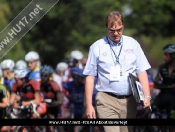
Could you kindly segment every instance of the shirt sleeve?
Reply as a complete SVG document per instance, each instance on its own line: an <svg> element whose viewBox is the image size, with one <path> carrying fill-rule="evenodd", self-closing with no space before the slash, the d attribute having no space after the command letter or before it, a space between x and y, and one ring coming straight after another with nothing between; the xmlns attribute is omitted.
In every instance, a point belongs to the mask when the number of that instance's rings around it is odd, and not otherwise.
<svg viewBox="0 0 175 132"><path fill-rule="evenodd" d="M92 45L89 50L88 58L85 68L83 72L84 75L96 76L97 74L97 61L98 57L96 55L97 50L96 52L96 46L94 45Z"/></svg>
<svg viewBox="0 0 175 132"><path fill-rule="evenodd" d="M136 47L136 51L135 51L137 59L136 64L136 73L139 73L147 70L151 68L151 67L142 49L140 46L140 45L136 40L135 42L137 46Z"/></svg>

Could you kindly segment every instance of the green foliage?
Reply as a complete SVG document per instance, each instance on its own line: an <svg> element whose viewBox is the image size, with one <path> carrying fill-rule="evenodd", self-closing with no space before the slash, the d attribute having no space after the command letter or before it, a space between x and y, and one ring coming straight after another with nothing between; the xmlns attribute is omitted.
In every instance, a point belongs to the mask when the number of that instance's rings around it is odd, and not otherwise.
<svg viewBox="0 0 175 132"><path fill-rule="evenodd" d="M10 14L10 10L7 3L0 1L0 18L1 22L0 27L0 32L3 28L4 30L4 28L8 23L8 21L6 17L8 17L6 16Z"/></svg>
<svg viewBox="0 0 175 132"><path fill-rule="evenodd" d="M165 36L169 37L174 36L175 32L175 27L174 25L175 21L174 17L175 11L175 1L173 0L168 0L170 1L164 0L153 0L145 1L135 0L131 0L130 3L130 7L132 11L132 12L127 18L127 22L128 20L127 26L135 28L138 30L137 35L143 34L147 35L152 36L158 35Z"/></svg>

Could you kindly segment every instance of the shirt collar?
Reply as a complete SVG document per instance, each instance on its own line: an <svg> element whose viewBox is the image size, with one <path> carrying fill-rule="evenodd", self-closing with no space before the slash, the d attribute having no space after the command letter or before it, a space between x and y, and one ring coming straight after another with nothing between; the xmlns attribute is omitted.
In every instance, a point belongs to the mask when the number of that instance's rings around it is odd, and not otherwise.
<svg viewBox="0 0 175 132"><path fill-rule="evenodd" d="M119 43L116 43L112 41L109 37L110 36L107 36L108 40L112 47L113 46L120 46L122 43L122 36Z"/></svg>

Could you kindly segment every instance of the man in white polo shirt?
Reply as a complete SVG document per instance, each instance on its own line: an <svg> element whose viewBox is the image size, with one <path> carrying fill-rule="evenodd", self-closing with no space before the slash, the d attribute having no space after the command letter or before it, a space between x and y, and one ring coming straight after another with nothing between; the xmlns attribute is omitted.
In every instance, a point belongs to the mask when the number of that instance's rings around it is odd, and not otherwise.
<svg viewBox="0 0 175 132"><path fill-rule="evenodd" d="M100 39L93 43L90 47L88 58L83 74L86 75L85 97L86 99L86 114L88 118L96 118L95 111L92 105L92 96L94 81L95 76L98 76L97 85L96 83L96 88L98 92L96 96L96 100L97 112L99 118L107 118L111 119L112 118L118 119L125 118L135 118L136 114L136 110L137 104L132 94L132 90L129 84L129 80L128 79L129 73L136 75L139 79L142 86L145 94L144 103L144 108L149 108L150 104L150 92L147 73L146 72L147 69L151 68L139 44L136 40L131 37L123 35L123 31L124 27L123 20L121 13L117 11L113 11L108 13L105 20L106 31L108 35ZM132 126L104 126L105 132L132 132Z"/></svg>

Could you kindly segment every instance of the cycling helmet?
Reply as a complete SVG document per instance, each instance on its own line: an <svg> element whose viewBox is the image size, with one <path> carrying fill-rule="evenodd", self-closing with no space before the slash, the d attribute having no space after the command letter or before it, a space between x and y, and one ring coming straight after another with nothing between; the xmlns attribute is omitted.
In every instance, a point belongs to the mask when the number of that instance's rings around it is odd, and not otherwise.
<svg viewBox="0 0 175 132"><path fill-rule="evenodd" d="M14 72L14 77L17 78L24 78L28 77L29 73L30 73L30 69L28 68L17 68Z"/></svg>
<svg viewBox="0 0 175 132"><path fill-rule="evenodd" d="M63 72L64 71L68 68L68 64L64 62L59 62L61 63L58 63L56 67L56 71L58 71L58 70Z"/></svg>
<svg viewBox="0 0 175 132"><path fill-rule="evenodd" d="M50 76L54 71L52 67L48 65L45 65L41 66L41 67L40 71L41 75L48 76Z"/></svg>
<svg viewBox="0 0 175 132"><path fill-rule="evenodd" d="M73 78L83 78L84 77L83 72L83 70L77 67L73 67L72 69L71 67L70 73Z"/></svg>
<svg viewBox="0 0 175 132"><path fill-rule="evenodd" d="M71 52L70 57L74 58L78 60L79 60L83 59L83 55L81 51L77 50L75 50Z"/></svg>
<svg viewBox="0 0 175 132"><path fill-rule="evenodd" d="M23 60L18 60L16 63L16 68L27 68L27 65L25 61Z"/></svg>
<svg viewBox="0 0 175 132"><path fill-rule="evenodd" d="M175 45L173 44L169 44L167 45L163 48L163 52L170 53L175 53Z"/></svg>
<svg viewBox="0 0 175 132"><path fill-rule="evenodd" d="M25 56L25 61L32 61L39 60L39 54L38 53L34 51L32 51L28 52Z"/></svg>
<svg viewBox="0 0 175 132"><path fill-rule="evenodd" d="M10 69L10 71L13 71L13 69L15 65L14 61L10 59L5 59L5 60L1 62L1 67L2 71L4 69Z"/></svg>
<svg viewBox="0 0 175 132"><path fill-rule="evenodd" d="M74 58L70 57L67 59L67 63L69 67L75 67L75 66L78 62L78 60Z"/></svg>

